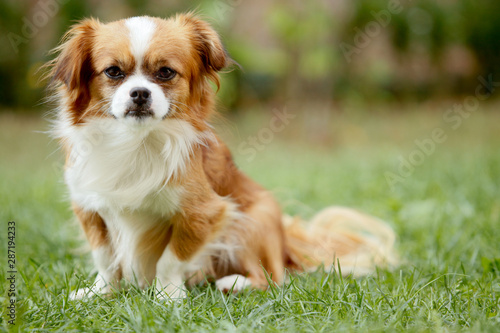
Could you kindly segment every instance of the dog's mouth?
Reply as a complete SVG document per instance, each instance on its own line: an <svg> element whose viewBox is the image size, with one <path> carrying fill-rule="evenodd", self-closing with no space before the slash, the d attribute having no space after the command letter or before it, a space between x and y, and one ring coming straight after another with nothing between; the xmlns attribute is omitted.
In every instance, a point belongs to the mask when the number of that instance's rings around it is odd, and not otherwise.
<svg viewBox="0 0 500 333"><path fill-rule="evenodd" d="M125 113L125 117L130 117L138 119L142 119L152 117L154 116L154 113L152 109L150 108L135 108L131 109L128 109Z"/></svg>

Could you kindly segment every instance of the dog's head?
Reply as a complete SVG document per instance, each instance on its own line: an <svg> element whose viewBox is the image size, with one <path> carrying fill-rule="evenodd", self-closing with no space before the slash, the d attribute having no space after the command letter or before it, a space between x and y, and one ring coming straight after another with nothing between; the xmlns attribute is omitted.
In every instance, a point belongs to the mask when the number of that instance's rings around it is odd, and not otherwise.
<svg viewBox="0 0 500 333"><path fill-rule="evenodd" d="M231 62L216 32L205 22L190 14L176 16L167 20L145 16L132 18L104 24L94 19L87 19L72 27L66 35L63 42L56 50L58 55L52 63L51 76L62 98L63 110L67 113L73 124L84 123L88 117L111 117L119 121L134 125L154 124L166 118L173 117L199 123L205 119L212 107L212 91L208 82L212 80L218 85L218 72Z"/></svg>

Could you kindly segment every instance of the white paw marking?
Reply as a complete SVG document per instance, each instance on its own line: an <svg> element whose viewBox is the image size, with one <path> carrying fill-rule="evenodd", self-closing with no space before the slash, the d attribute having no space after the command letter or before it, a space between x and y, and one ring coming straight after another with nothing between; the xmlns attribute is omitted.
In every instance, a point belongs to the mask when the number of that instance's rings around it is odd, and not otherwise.
<svg viewBox="0 0 500 333"><path fill-rule="evenodd" d="M86 298L93 297L97 295L111 293L112 289L111 290L111 285L106 283L104 279L98 274L94 283L90 288L82 288L74 291L70 293L69 298L71 300L80 300Z"/></svg>
<svg viewBox="0 0 500 333"><path fill-rule="evenodd" d="M157 284L156 288L157 292L157 296L158 300L163 301L170 302L175 301L179 301L185 298L186 298L186 294L185 290L181 287L177 287L171 284L170 284L163 288Z"/></svg>
<svg viewBox="0 0 500 333"><path fill-rule="evenodd" d="M222 278L216 281L216 285L217 289L222 290L220 291L226 292L230 291L237 292L241 291L246 288L251 286L251 283L249 279L243 276L238 274L233 274L235 275L230 275Z"/></svg>
<svg viewBox="0 0 500 333"><path fill-rule="evenodd" d="M71 292L71 293L69 297L70 300L81 300L85 298L90 298L102 293L103 292L95 289L97 288L82 288Z"/></svg>

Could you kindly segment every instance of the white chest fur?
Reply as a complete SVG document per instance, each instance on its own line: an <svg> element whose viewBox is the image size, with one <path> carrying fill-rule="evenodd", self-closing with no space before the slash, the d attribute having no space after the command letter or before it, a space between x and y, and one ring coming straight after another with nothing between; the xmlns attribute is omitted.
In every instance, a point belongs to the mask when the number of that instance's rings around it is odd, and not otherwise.
<svg viewBox="0 0 500 333"><path fill-rule="evenodd" d="M70 157L65 175L66 182L69 187L72 200L87 210L94 210L114 208L135 210L151 204L145 200L155 198L167 186L170 179L183 173L185 170L194 146L203 143L203 137L189 123L180 120L168 119L152 128L131 127L112 119L100 119L76 126L67 125L64 120L59 123L58 136L67 141L71 148ZM161 195L164 200L169 196Z"/></svg>

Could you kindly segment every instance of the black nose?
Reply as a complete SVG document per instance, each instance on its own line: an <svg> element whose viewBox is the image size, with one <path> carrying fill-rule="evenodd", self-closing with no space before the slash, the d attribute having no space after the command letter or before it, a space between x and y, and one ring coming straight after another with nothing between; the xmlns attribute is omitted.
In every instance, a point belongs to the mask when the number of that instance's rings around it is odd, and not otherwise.
<svg viewBox="0 0 500 333"><path fill-rule="evenodd" d="M140 88L133 88L130 92L130 96L133 102L138 105L142 105L148 102L150 98L151 94L151 91L146 88L142 87L138 87Z"/></svg>

